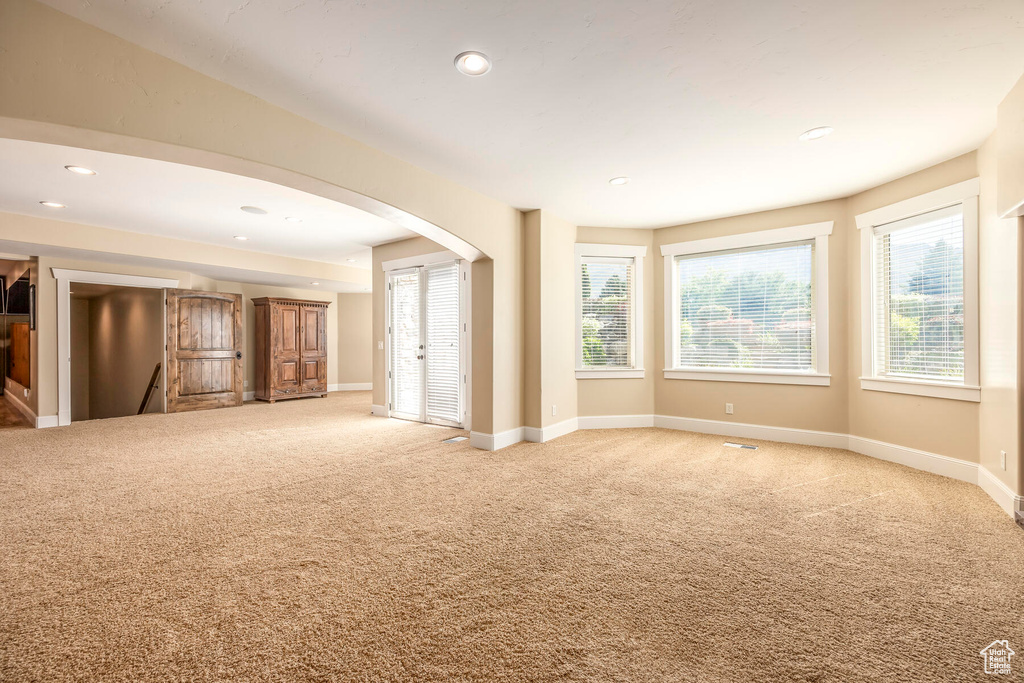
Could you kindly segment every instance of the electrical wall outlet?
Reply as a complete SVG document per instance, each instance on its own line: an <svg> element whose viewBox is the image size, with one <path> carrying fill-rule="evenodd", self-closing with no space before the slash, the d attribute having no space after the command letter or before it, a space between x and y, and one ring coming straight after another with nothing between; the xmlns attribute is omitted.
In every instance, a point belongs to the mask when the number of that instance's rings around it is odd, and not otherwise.
<svg viewBox="0 0 1024 683"><path fill-rule="evenodd" d="M557 406L553 404L552 404L551 408L551 412L552 416L555 416L557 413Z"/></svg>
<svg viewBox="0 0 1024 683"><path fill-rule="evenodd" d="M734 413L734 408L732 403L726 403L725 406L725 413L730 415Z"/></svg>
<svg viewBox="0 0 1024 683"><path fill-rule="evenodd" d="M1001 451L1001 467L1005 472L1006 468L1006 451Z"/></svg>
<svg viewBox="0 0 1024 683"><path fill-rule="evenodd" d="M243 384L245 388L247 388L249 384L249 383L246 379Z"/></svg>
<svg viewBox="0 0 1024 683"><path fill-rule="evenodd" d="M384 350L384 342L382 341L378 341L378 350Z"/></svg>

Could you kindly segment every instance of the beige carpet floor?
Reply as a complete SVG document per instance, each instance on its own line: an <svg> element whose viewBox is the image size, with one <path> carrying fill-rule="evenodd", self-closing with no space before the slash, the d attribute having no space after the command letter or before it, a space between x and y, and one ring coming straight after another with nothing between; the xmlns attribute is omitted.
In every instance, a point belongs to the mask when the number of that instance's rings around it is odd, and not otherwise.
<svg viewBox="0 0 1024 683"><path fill-rule="evenodd" d="M578 432L546 444L521 444L493 454L439 442L456 431L370 417L368 393L190 414L160 415L80 423L64 429L7 431L0 442L0 681L356 680L819 681L985 681L979 650L1004 637L1020 653L1015 675L1024 669L1024 533L976 487L843 451L760 442L757 452L724 448L720 437L653 429Z"/></svg>

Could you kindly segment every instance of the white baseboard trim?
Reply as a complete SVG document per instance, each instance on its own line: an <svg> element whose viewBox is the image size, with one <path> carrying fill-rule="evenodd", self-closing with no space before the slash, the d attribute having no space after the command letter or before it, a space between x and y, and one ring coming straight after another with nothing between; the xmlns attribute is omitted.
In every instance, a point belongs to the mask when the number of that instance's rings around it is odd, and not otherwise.
<svg viewBox="0 0 1024 683"><path fill-rule="evenodd" d="M921 470L975 484L979 484L979 464L902 446L851 435L850 434L848 450L875 458L893 462Z"/></svg>
<svg viewBox="0 0 1024 683"><path fill-rule="evenodd" d="M1008 514L1012 517L1015 512L1024 511L1024 496L1017 495L985 467L979 465L978 472L978 485Z"/></svg>
<svg viewBox="0 0 1024 683"><path fill-rule="evenodd" d="M371 405L371 415L382 417L389 417L387 408L382 405Z"/></svg>
<svg viewBox="0 0 1024 683"><path fill-rule="evenodd" d="M35 419L35 428L50 428L59 426L59 418L55 414L50 416L40 416Z"/></svg>
<svg viewBox="0 0 1024 683"><path fill-rule="evenodd" d="M243 402L246 402L255 400L255 391L244 391L243 394Z"/></svg>
<svg viewBox="0 0 1024 683"><path fill-rule="evenodd" d="M525 440L534 443L543 443L567 434L574 432L578 429L578 418L572 418L543 428L527 427L523 428Z"/></svg>
<svg viewBox="0 0 1024 683"><path fill-rule="evenodd" d="M836 433L720 421L659 415L654 415L653 419L655 427L734 437L748 438L824 447L848 449L848 435Z"/></svg>
<svg viewBox="0 0 1024 683"><path fill-rule="evenodd" d="M470 445L475 448L490 451L496 451L524 440L524 434L525 428L519 427L496 434L492 434L470 431Z"/></svg>
<svg viewBox="0 0 1024 683"><path fill-rule="evenodd" d="M581 416L577 418L579 429L583 430L596 429L641 428L649 428L654 426L654 415L615 415L613 416Z"/></svg>

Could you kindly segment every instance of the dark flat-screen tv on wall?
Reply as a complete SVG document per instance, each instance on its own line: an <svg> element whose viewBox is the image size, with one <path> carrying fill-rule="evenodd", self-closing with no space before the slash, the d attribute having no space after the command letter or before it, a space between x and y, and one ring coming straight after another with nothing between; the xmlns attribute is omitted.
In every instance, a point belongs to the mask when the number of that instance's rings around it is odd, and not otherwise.
<svg viewBox="0 0 1024 683"><path fill-rule="evenodd" d="M8 292L7 299L7 308L6 313L9 315L30 315L31 309L30 287L28 279L20 279L12 284Z"/></svg>

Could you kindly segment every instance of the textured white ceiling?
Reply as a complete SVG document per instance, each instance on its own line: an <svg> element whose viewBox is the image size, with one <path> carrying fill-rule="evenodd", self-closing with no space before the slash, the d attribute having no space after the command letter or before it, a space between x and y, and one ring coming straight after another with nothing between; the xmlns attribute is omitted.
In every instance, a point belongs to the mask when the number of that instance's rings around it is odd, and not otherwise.
<svg viewBox="0 0 1024 683"><path fill-rule="evenodd" d="M10 212L279 255L370 269L372 246L413 236L412 232L379 217L341 203L268 182L185 165L76 148L0 138L0 211ZM65 165L80 165L96 171L96 176L79 176L64 169ZM249 204L268 210L267 215L253 215L239 210ZM45 200L66 204L66 209L49 209L38 204ZM286 216L299 217L299 223L285 221ZM234 240L235 234L248 237L247 241Z"/></svg>
<svg viewBox="0 0 1024 683"><path fill-rule="evenodd" d="M205 73L517 207L548 209L578 224L654 227L846 195L976 148L994 128L996 106L1024 70L1024 4L1018 0L792 0L785 2L722 0L626 2L605 0L432 1L360 0L44 0L52 6ZM451 64L457 52L481 49L495 60L492 72L481 78L463 77ZM835 126L835 134L816 143L798 143L798 133L821 124ZM629 186L609 187L609 177L631 175Z"/></svg>

